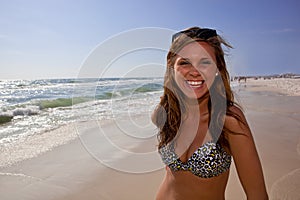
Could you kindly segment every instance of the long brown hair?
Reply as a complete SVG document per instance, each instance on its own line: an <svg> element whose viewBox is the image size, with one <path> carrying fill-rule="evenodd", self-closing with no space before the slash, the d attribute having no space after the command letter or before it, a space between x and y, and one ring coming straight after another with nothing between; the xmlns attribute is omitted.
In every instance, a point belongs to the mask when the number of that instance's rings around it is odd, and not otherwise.
<svg viewBox="0 0 300 200"><path fill-rule="evenodd" d="M235 102L233 93L230 86L230 80L224 57L224 52L221 45L223 45L228 48L232 48L230 44L226 42L223 38L218 35L205 39L200 38L192 34L182 34L173 41L167 55L167 67L164 79L164 92L158 105L154 112L153 119L154 124L159 128L158 140L159 140L158 149L171 142L176 136L182 121L186 108L185 103L185 96L176 83L174 79L174 66L176 57L179 51L185 46L190 43L203 41L209 44L214 50L216 58L216 64L219 71L218 79L216 79L205 96L197 100L200 101L204 98L209 98L208 104L209 116L209 122L210 126L209 129L212 134L213 139L225 146L230 147L224 133L233 133L224 126L225 115L234 116L238 121L242 122L241 118L230 110L229 108L234 105L239 106ZM185 30L200 30L201 28L197 27L193 27ZM212 101L209 94L214 94L215 100ZM225 110L217 109L224 106ZM218 102L217 104L212 103L214 102ZM218 133L220 134L213 134Z"/></svg>

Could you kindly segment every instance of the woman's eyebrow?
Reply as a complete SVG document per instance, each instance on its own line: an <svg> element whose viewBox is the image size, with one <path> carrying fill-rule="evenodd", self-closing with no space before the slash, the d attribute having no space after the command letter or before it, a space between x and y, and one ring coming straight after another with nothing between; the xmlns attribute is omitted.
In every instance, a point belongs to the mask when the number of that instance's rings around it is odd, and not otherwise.
<svg viewBox="0 0 300 200"><path fill-rule="evenodd" d="M212 58L208 57L203 57L205 58L201 58L200 61L205 60L212 60Z"/></svg>
<svg viewBox="0 0 300 200"><path fill-rule="evenodd" d="M189 58L179 57L178 61L186 61L191 63L191 60Z"/></svg>

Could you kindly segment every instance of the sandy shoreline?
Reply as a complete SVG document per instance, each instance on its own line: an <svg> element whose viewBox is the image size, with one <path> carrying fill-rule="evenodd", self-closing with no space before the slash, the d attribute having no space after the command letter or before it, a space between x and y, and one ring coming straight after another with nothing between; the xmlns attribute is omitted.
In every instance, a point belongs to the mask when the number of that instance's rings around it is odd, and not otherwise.
<svg viewBox="0 0 300 200"><path fill-rule="evenodd" d="M99 124L95 121L83 123L76 127L78 131L84 131L80 140L76 139L67 144L57 147L50 151L28 160L23 161L14 165L0 170L0 199L9 199L13 200L20 199L120 199L153 199L160 182L163 176L163 170L159 170L163 167L160 160L155 165L155 160L146 153L155 151L156 143L156 137L153 136L155 127L151 125L147 128L145 122L149 121L148 116L140 116L135 119L130 119L132 122L139 123L135 130L130 131L123 127L123 131L133 134L140 129L148 129L149 139L134 138L135 144L131 144L131 140L125 139L126 135L121 136L117 134L118 130L122 125L123 120L105 123L99 128ZM152 166L147 170L147 162L140 159L137 161L130 157L123 156L123 151L118 152L110 146L105 147L103 143L97 142L99 138L99 129L109 132L108 138L117 146L131 152L145 154L145 158L150 159ZM97 145L102 144L105 151L111 150L108 152L101 152L109 157L116 157L108 161L102 164L97 155L98 151L104 150ZM117 164L124 171L120 171L106 167L110 164L113 166ZM136 174L126 172L129 168L133 171L137 170ZM160 157L154 152L158 159ZM95 145L95 149L90 145ZM145 132L142 136L146 137Z"/></svg>
<svg viewBox="0 0 300 200"><path fill-rule="evenodd" d="M123 164L124 169L142 169L152 163L152 168L157 170L137 174L122 172L109 168L93 157L90 151L94 151L95 155L99 144L93 134L99 133L99 124L90 121L88 127L84 127L87 132L85 141L90 141L91 147L81 140L76 139L67 144L57 147L50 151L28 160L23 161L15 165L0 170L0 199L8 200L59 199L125 199L153 199L164 174L163 165L154 162L148 163L135 161L131 158L124 157L116 151L108 151L113 152L116 159L112 161L107 160L108 163L117 161ZM299 199L300 177L300 137L299 133L300 127L300 96L288 96L286 90L274 87L266 80L248 81L237 88L237 98L243 107L253 133L262 163L270 199ZM155 151L156 139L154 135L156 129L148 124L150 116L141 116L135 119L137 130L131 129L120 122L115 126L109 124L102 128L111 133L110 138L119 146L133 152L142 153ZM245 199L233 165L232 166L230 177L226 192L226 199L233 200ZM133 132L133 138L137 136L146 125L147 130L144 137L149 139L136 138L134 144L125 137L119 137L116 130L128 128L127 132ZM292 91L297 91L298 86ZM141 124L144 120L146 124Z"/></svg>

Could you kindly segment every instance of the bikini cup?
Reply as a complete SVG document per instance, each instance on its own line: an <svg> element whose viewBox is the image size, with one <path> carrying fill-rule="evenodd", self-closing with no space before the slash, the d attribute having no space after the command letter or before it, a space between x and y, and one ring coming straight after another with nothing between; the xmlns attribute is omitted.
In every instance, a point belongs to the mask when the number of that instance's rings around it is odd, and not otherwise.
<svg viewBox="0 0 300 200"><path fill-rule="evenodd" d="M175 152L174 143L166 145L159 149L160 154L163 162L167 165L174 171L184 170L185 171L189 171L195 175L202 178L209 178L217 176L225 172L230 168L231 162L231 155L226 152L224 148L218 143L210 142L206 142L197 149L186 162L182 162L179 157Z"/></svg>

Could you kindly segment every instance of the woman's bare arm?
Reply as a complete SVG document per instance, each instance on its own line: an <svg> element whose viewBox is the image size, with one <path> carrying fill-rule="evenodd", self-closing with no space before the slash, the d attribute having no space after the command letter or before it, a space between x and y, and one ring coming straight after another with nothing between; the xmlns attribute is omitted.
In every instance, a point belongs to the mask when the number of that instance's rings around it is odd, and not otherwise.
<svg viewBox="0 0 300 200"><path fill-rule="evenodd" d="M244 124L240 122L234 117L227 116L225 122L225 126L232 131L239 134L234 134L230 133L227 135L230 147L230 150L233 157L240 181L247 196L247 200L267 200L268 198L261 164L259 158L251 131L244 116L244 115L240 109L236 107L232 107L231 110L232 111L239 116L240 116Z"/></svg>

